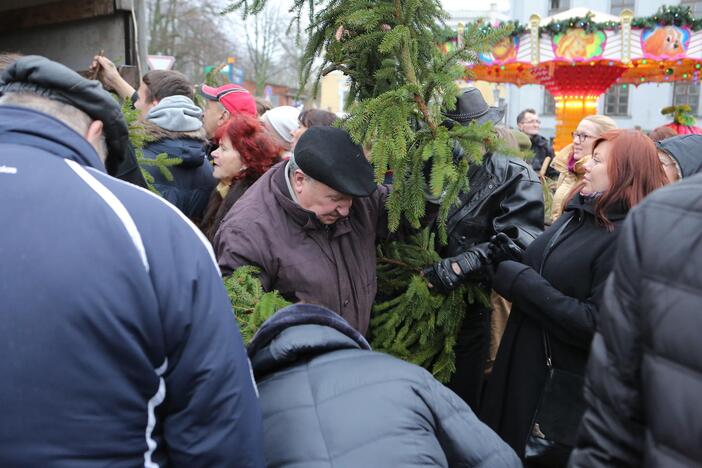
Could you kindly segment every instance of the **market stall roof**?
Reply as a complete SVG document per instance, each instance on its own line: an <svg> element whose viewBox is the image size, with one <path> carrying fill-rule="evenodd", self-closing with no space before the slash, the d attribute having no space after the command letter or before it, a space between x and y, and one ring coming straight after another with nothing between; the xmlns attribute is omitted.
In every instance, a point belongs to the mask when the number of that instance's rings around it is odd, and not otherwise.
<svg viewBox="0 0 702 468"><path fill-rule="evenodd" d="M557 22L571 18L584 17L589 13L592 15L592 19L597 22L605 22L607 21L620 22L620 16L613 15L606 13L597 11L584 7L576 7L553 15L545 18L541 22L542 25L547 25L553 22Z"/></svg>
<svg viewBox="0 0 702 468"><path fill-rule="evenodd" d="M614 83L636 85L647 82L698 81L702 65L702 19L692 17L687 7L663 7L652 17L634 18L632 13L625 11L620 17L580 7L565 11L542 20L536 15L532 15L529 25L517 25L513 34L496 44L491 52L481 54L479 63L466 65L477 80L512 83L520 86L526 84L540 84L550 88L557 69L569 67L577 68L565 74L568 82L582 90L581 85L571 81L579 76L590 83L594 80L598 81L598 86L590 86L593 92L601 93ZM558 95L566 91L554 88L549 90Z"/></svg>

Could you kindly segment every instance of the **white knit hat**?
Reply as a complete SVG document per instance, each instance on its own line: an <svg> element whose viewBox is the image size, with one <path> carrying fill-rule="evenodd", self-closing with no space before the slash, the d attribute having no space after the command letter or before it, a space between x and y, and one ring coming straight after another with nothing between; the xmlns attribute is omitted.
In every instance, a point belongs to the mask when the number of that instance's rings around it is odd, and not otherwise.
<svg viewBox="0 0 702 468"><path fill-rule="evenodd" d="M291 143L293 139L292 132L298 128L300 124L298 120L300 110L291 106L281 106L269 110L263 114L261 118L267 121L276 132L280 138L289 143Z"/></svg>

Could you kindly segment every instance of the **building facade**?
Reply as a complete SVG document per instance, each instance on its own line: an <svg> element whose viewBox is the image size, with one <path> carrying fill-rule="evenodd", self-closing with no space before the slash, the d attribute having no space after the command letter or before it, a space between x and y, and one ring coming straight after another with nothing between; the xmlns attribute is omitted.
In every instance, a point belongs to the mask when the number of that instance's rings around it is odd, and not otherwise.
<svg viewBox="0 0 702 468"><path fill-rule="evenodd" d="M702 107L700 107L700 83L687 83L669 84L648 83L637 86L613 85L606 94L598 100L598 112L612 117L618 124L620 128L633 128L637 126L646 131L670 122L669 118L660 114L662 108L675 104L689 104L696 116L702 116ZM518 0L510 0L510 17L528 25L530 15L537 14L543 18L576 7L586 7L596 11L607 12L618 15L623 9L631 9L637 17L653 15L662 4L674 4L677 0L672 0L663 3L659 0L536 0L529 2ZM507 102L507 123L511 126L516 126L516 118L521 109L532 108L541 114L543 136L553 136L555 132L554 100L542 86L530 85L519 88L513 85L508 85ZM691 6L696 16L702 16L702 0L698 1L682 0L682 4Z"/></svg>

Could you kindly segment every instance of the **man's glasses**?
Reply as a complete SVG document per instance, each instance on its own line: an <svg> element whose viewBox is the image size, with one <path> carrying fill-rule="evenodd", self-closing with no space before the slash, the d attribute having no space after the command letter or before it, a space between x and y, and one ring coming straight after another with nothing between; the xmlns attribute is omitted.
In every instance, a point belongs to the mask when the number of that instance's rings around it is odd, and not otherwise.
<svg viewBox="0 0 702 468"><path fill-rule="evenodd" d="M541 121L539 120L526 120L521 123L523 124L529 125L532 124L541 124Z"/></svg>
<svg viewBox="0 0 702 468"><path fill-rule="evenodd" d="M574 141L582 142L590 138L594 138L593 136L583 133L573 132L571 134Z"/></svg>

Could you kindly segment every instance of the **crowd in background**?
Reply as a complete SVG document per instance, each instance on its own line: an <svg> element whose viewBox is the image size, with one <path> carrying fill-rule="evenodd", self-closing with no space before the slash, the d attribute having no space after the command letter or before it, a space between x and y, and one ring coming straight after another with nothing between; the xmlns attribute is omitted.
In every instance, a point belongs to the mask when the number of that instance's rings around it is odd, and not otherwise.
<svg viewBox="0 0 702 468"><path fill-rule="evenodd" d="M415 225L389 232L386 205L393 182L377 185L366 149L354 142L331 111L267 106L239 85L195 85L176 71L149 71L135 90L106 57L93 58L93 82L44 57L5 54L0 61L0 217L8 221L0 232L1 372L0 397L0 461L1 465L228 466L692 466L702 463L699 441L702 422L696 403L701 381L699 239L702 228L702 135L679 136L666 126L648 133L620 128L604 114L585 117L572 134L573 142L557 152L540 132L539 115L531 108L519 113L515 130L503 125L504 109L489 106L475 87L462 92L443 115L445 127L491 122L504 151L488 151L466 174L470 186L449 211L441 259L421 272L435 293L447 294L469 281L481 287L491 301L467 305L455 345L456 371L446 387L421 368L370 349L367 338L373 301L377 293L376 244L418 232ZM246 265L258 267L262 287L294 303L266 321L245 349L221 278ZM106 89L136 109L146 140L142 149L132 146L119 104ZM434 230L440 201L427 192L423 226ZM466 156L459 144L453 147L454 162ZM520 148L534 154L526 160L518 156Z"/></svg>

